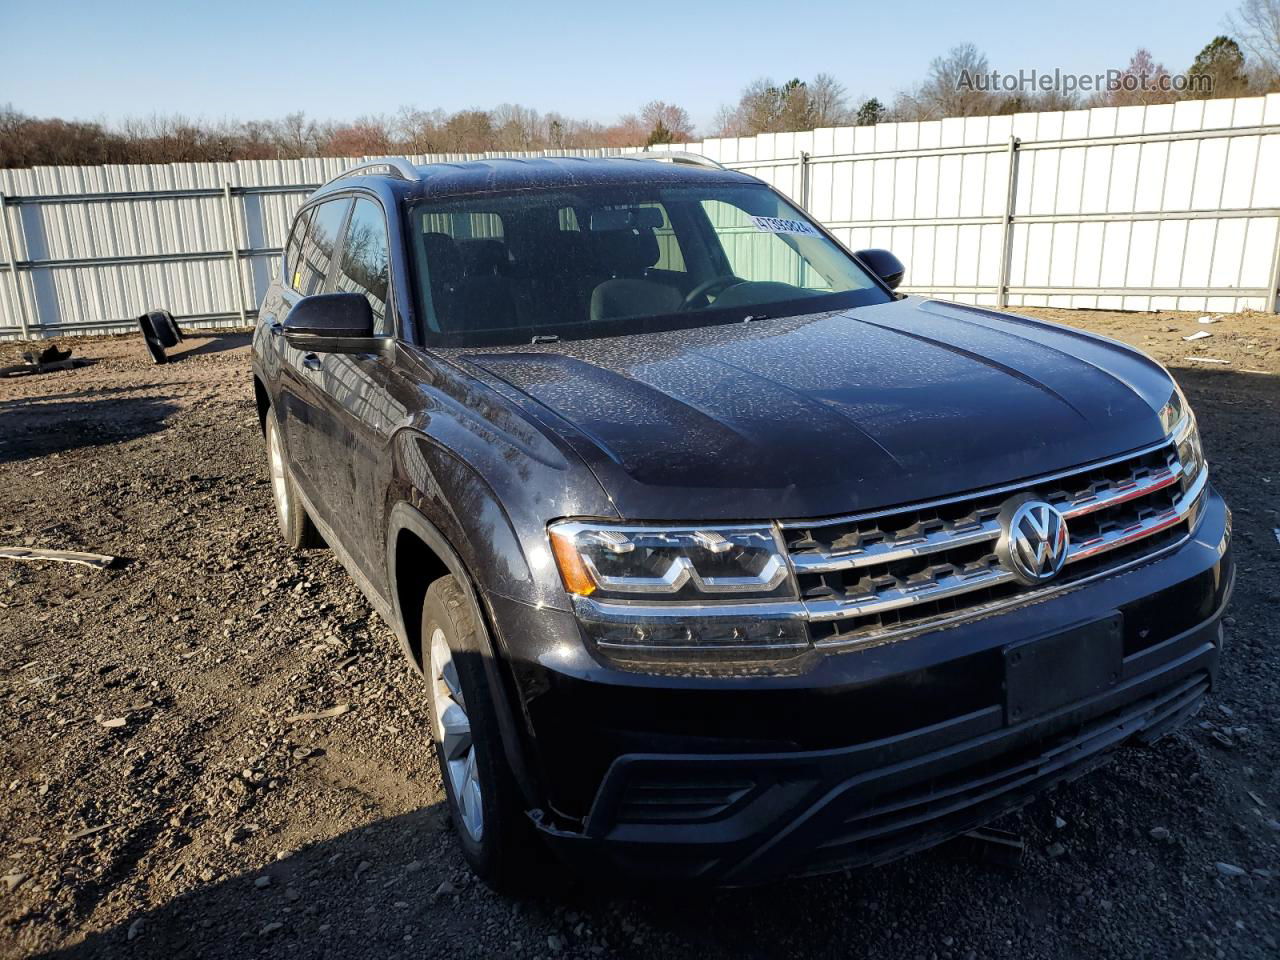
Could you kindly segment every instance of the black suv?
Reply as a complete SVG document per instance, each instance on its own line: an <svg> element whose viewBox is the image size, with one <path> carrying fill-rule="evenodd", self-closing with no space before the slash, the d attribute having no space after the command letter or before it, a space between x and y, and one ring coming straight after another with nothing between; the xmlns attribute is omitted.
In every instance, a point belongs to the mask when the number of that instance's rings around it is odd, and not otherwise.
<svg viewBox="0 0 1280 960"><path fill-rule="evenodd" d="M361 166L318 189L298 214L253 340L254 382L281 529L293 547L330 545L426 679L434 739L458 839L473 869L495 886L523 877L549 847L571 863L630 875L734 885L887 860L969 830L1100 763L1113 746L1156 739L1192 715L1215 680L1232 575L1229 510L1210 484L1193 412L1166 370L1134 348L1050 323L894 292L904 268L883 249L853 253L768 184L697 157L507 159L416 167L397 159Z"/></svg>

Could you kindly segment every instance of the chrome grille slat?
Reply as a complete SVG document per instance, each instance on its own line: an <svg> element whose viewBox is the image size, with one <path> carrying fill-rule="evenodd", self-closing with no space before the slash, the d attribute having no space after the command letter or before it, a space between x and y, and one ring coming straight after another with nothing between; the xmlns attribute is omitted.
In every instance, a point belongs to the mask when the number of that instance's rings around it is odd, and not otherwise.
<svg viewBox="0 0 1280 960"><path fill-rule="evenodd" d="M811 620L824 621L860 617L892 611L915 604L944 599L982 588L999 585L1015 579L1013 572L994 566L987 573L966 577L962 575L945 576L912 589L894 588L864 600L858 597L846 600L805 600L804 604ZM1195 485L1179 499L1174 508L1117 531L1108 532L1083 543L1070 545L1066 562L1068 568L1072 563L1106 552L1147 537L1182 522L1191 511L1207 480L1207 470L1202 472Z"/></svg>
<svg viewBox="0 0 1280 960"><path fill-rule="evenodd" d="M1192 487L1180 497L1174 507L1145 520L1118 531L1105 533L1088 541L1071 544L1068 553L1067 564L1115 549L1152 535L1184 520L1193 508L1207 482L1207 470L1202 470Z"/></svg>
<svg viewBox="0 0 1280 960"><path fill-rule="evenodd" d="M1069 505L1065 503L1055 503L1065 518L1070 519L1113 507L1149 495L1177 483L1181 476L1181 470L1175 459L1172 466L1168 466L1149 477L1115 489L1107 495L1096 496L1084 502L1076 501Z"/></svg>
<svg viewBox="0 0 1280 960"><path fill-rule="evenodd" d="M993 586L1013 580L1014 576L1011 572L998 568L990 568L985 572L968 576L960 575L949 575L915 588L895 588L879 593L865 601L851 600L806 600L804 604L812 620L821 621L862 616L895 610L916 604L945 598L969 592L984 587Z"/></svg>
<svg viewBox="0 0 1280 960"><path fill-rule="evenodd" d="M997 539L1000 534L999 523L993 518L978 522L953 524L952 528L913 537L884 539L865 548L842 551L793 552L790 559L798 575L827 573L898 561ZM1172 447L1167 444L1171 456L1163 467L1083 498L1047 497L1068 520L1116 507L1152 494L1171 486L1181 479L1181 467L1172 453ZM1054 481L1087 476L1094 471L1086 469L1071 474L1055 475ZM1044 481L1033 481L1022 489L1032 490L1046 486ZM981 500L992 495L977 494L973 500ZM1140 462L1141 454L1135 457L1134 462Z"/></svg>
<svg viewBox="0 0 1280 960"><path fill-rule="evenodd" d="M854 552L834 554L794 554L792 560L798 573L822 573L892 562L998 538L1000 531L998 523L994 519L981 523L977 528L956 532L942 531L904 542L897 540L886 540Z"/></svg>
<svg viewBox="0 0 1280 960"><path fill-rule="evenodd" d="M801 584L801 602L809 621L834 624L835 637L814 639L817 646L837 645L894 632L904 612L940 601L944 606L911 615L918 629L988 607L1024 601L1071 583L1072 564L1099 557L1183 524L1195 509L1207 483L1206 468L1178 493L1185 474L1172 439L1134 454L1027 483L1020 487L981 492L965 498L847 519L841 527L826 521L784 524L784 531L795 530L791 560ZM1001 532L992 508L1022 490L1053 503L1068 521L1077 521L1061 578L1043 586L1026 586L995 557L995 546ZM955 600L975 591L987 591L967 609ZM824 550L817 536L831 544L854 543L854 550ZM839 621L851 621L862 634L856 638L844 633ZM865 529L874 542L858 549ZM939 519L937 509L946 506L951 519ZM991 543L991 550L982 556L982 543ZM892 533L895 523L907 533ZM943 527L919 533L922 526Z"/></svg>

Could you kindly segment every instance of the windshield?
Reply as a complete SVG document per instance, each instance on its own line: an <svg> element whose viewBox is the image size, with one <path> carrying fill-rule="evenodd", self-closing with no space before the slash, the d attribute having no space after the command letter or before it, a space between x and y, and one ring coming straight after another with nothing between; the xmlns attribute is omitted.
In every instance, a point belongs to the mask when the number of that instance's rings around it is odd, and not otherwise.
<svg viewBox="0 0 1280 960"><path fill-rule="evenodd" d="M803 213L765 185L679 185L627 184L585 188L535 190L419 202L408 209L417 294L427 344L442 346L484 346L612 336L784 316L888 301L890 297L845 251L819 231Z"/></svg>

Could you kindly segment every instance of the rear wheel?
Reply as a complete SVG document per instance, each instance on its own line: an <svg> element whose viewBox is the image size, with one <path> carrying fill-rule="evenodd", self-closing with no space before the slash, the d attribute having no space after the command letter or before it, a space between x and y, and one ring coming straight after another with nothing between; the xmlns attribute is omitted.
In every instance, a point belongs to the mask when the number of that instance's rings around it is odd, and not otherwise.
<svg viewBox="0 0 1280 960"><path fill-rule="evenodd" d="M466 860L480 879L498 891L526 892L537 867L545 863L546 853L524 811L513 776L509 768L497 722L495 706L482 659L485 649L470 602L452 575L436 580L425 593L422 621L422 641L429 691L428 703L434 743L456 836Z"/></svg>
<svg viewBox="0 0 1280 960"><path fill-rule="evenodd" d="M269 409L266 416L266 440L271 487L280 531L286 543L295 550L324 547L325 542L307 514L290 476L277 422L274 412Z"/></svg>

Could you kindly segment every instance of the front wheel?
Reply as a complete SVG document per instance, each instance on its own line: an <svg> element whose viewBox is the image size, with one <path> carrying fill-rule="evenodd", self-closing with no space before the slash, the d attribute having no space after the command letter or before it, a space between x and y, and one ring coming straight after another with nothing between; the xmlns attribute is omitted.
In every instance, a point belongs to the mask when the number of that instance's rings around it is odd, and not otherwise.
<svg viewBox="0 0 1280 960"><path fill-rule="evenodd" d="M482 660L485 651L473 607L453 576L437 579L427 590L422 615L422 641L429 691L428 701L432 733L451 817L462 853L477 876L495 890L512 893L527 891L536 868L545 861L545 853L521 804L518 789L506 760L491 690Z"/></svg>

